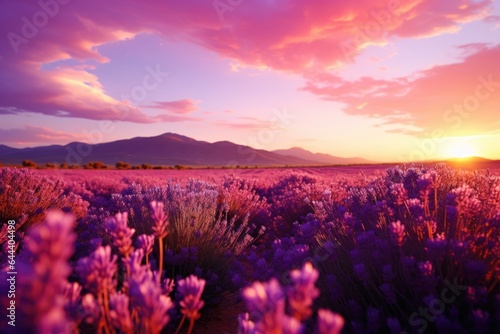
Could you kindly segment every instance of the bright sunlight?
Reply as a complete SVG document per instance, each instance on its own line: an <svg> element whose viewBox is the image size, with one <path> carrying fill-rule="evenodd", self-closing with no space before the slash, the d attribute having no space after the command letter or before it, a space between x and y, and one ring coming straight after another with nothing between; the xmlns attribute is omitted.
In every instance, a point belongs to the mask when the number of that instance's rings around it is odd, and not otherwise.
<svg viewBox="0 0 500 334"><path fill-rule="evenodd" d="M467 139L457 140L453 140L451 139L445 143L443 149L443 156L446 158L465 158L472 157L477 155L477 151L473 145Z"/></svg>

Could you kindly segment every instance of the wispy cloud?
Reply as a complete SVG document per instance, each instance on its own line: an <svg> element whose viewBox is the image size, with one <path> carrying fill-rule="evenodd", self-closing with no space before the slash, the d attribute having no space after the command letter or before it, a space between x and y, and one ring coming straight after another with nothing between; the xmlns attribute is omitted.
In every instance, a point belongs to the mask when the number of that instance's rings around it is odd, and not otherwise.
<svg viewBox="0 0 500 334"><path fill-rule="evenodd" d="M81 134L75 134L62 131L57 131L45 127L31 126L29 125L22 128L0 129L0 142L9 145L25 145L45 143L53 143L66 144L72 141L84 141L85 137Z"/></svg>
<svg viewBox="0 0 500 334"><path fill-rule="evenodd" d="M254 117L250 117L242 116L243 117L238 117L234 120L218 120L214 122L216 125L224 127L231 129L252 130L258 130L272 127L272 123L269 121L265 121Z"/></svg>
<svg viewBox="0 0 500 334"><path fill-rule="evenodd" d="M199 108L196 104L200 102L190 99L184 99L180 100L172 101L154 102L153 104L148 106L148 108L160 109L169 113L181 115L189 114L195 111L199 110Z"/></svg>

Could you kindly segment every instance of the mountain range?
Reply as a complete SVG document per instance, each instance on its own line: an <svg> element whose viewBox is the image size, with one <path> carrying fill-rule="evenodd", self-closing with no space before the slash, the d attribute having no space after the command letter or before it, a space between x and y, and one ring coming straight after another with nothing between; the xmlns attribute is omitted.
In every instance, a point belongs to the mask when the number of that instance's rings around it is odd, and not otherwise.
<svg viewBox="0 0 500 334"><path fill-rule="evenodd" d="M315 153L296 147L285 150L268 151L240 145L227 141L222 141L211 143L172 133L167 133L152 137L138 137L93 145L80 142L73 142L66 145L53 145L19 149L0 144L0 162L4 164L19 164L24 160L30 160L39 164L54 163L80 164L95 161L100 161L111 166L120 160L137 166L143 163L155 165L219 166L238 166L255 165L264 166L289 165L293 166L306 165L353 164L364 164L372 162L359 158L344 158L323 154Z"/></svg>

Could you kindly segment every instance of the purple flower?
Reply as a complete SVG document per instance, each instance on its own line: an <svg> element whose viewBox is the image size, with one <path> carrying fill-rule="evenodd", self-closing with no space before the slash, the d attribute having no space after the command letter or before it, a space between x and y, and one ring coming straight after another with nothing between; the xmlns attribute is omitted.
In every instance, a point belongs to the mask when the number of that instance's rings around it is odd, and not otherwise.
<svg viewBox="0 0 500 334"><path fill-rule="evenodd" d="M142 234L137 238L137 242L136 243L137 247L143 250L145 255L147 255L151 253L153 249L155 236L154 235L150 235Z"/></svg>
<svg viewBox="0 0 500 334"><path fill-rule="evenodd" d="M157 238L162 238L166 237L168 233L167 228L169 224L164 211L164 203L155 201L150 202L151 212L152 210L153 225L152 229L154 234Z"/></svg>
<svg viewBox="0 0 500 334"><path fill-rule="evenodd" d="M396 273L394 272L391 264L387 264L382 267L382 278L384 282L391 282L395 277L396 279Z"/></svg>
<svg viewBox="0 0 500 334"><path fill-rule="evenodd" d="M144 255L143 249L138 249L130 254L129 258L123 260L124 264L125 265L130 276L130 279L134 279L141 280L146 274L149 268L149 265L143 266L142 262ZM125 283L128 284L128 282Z"/></svg>
<svg viewBox="0 0 500 334"><path fill-rule="evenodd" d="M276 332L281 331L283 322L285 303L284 293L278 281L274 277L269 281L264 283L258 282L254 282L251 286L244 289L242 294L249 313L256 316L258 321L257 325L257 329L262 332Z"/></svg>
<svg viewBox="0 0 500 334"><path fill-rule="evenodd" d="M442 234L436 234L435 238L433 239L428 239L426 243L427 249L429 255L432 260L440 260L446 255L447 251L448 242L445 237L444 233L440 233Z"/></svg>
<svg viewBox="0 0 500 334"><path fill-rule="evenodd" d="M82 258L77 262L76 270L85 287L97 295L104 292L108 292L116 287L116 281L114 277L117 270L116 262L117 258L116 254L112 256L110 246L103 247L101 246L94 251L89 257Z"/></svg>
<svg viewBox="0 0 500 334"><path fill-rule="evenodd" d="M115 293L110 296L110 311L109 313L111 320L112 325L117 328L124 333L133 333L133 324L131 316L129 309L129 296L119 293Z"/></svg>
<svg viewBox="0 0 500 334"><path fill-rule="evenodd" d="M290 272L290 274L293 285L288 291L288 303L290 312L297 320L302 321L310 317L312 313L311 307L315 298L319 296L320 292L315 286L315 283L320 273L316 269L315 270L310 262L304 264L301 270L294 270Z"/></svg>
<svg viewBox="0 0 500 334"><path fill-rule="evenodd" d="M79 308L81 303L81 294L82 288L77 282L71 283L68 282L65 287L63 291L63 295L65 296L65 304L64 309L71 319L78 323L82 320L82 315Z"/></svg>
<svg viewBox="0 0 500 334"><path fill-rule="evenodd" d="M431 262L430 261L426 261L424 262L419 262L418 264L418 268L422 275L426 277L429 277L433 275L433 267Z"/></svg>
<svg viewBox="0 0 500 334"><path fill-rule="evenodd" d="M237 333L240 334L254 334L256 333L255 324L254 322L250 320L249 315L248 313L246 313L238 315L238 329Z"/></svg>
<svg viewBox="0 0 500 334"><path fill-rule="evenodd" d="M49 212L45 222L30 229L24 241L24 248L19 256L16 264L18 273L16 294L17 315L19 320L16 328L21 332L29 332L34 328L55 329L64 328L68 323L64 314L64 306L63 294L67 284L67 278L71 270L67 263L73 251L73 244L75 237L72 233L74 222L74 217L60 212Z"/></svg>
<svg viewBox="0 0 500 334"><path fill-rule="evenodd" d="M396 318L387 318L387 324L389 328L391 334L399 334L403 331L402 330L399 320Z"/></svg>
<svg viewBox="0 0 500 334"><path fill-rule="evenodd" d="M129 282L129 289L130 301L133 309L137 310L141 325L139 332L148 333L160 333L170 319L168 312L174 306L170 298L164 295L160 286L157 282L155 275L150 271L146 271L145 275L132 277Z"/></svg>
<svg viewBox="0 0 500 334"><path fill-rule="evenodd" d="M98 303L94 296L94 295L89 293L89 294L84 295L82 299L82 304L83 314L85 322L90 323L88 324L93 324L97 323L101 313L99 304Z"/></svg>
<svg viewBox="0 0 500 334"><path fill-rule="evenodd" d="M127 257L130 252L132 248L132 237L135 232L135 229L130 229L128 226L128 215L127 211L122 213L118 213L113 217L107 219L105 224L113 240L113 245L118 248L119 253L126 257Z"/></svg>
<svg viewBox="0 0 500 334"><path fill-rule="evenodd" d="M317 327L318 334L339 334L344 326L344 319L341 315L334 313L329 310L325 309L319 309L318 312Z"/></svg>
<svg viewBox="0 0 500 334"><path fill-rule="evenodd" d="M481 210L481 201L477 199L476 191L466 184L462 185L462 186L452 190L450 193L450 199L452 199L460 215L462 215L469 218L473 216Z"/></svg>
<svg viewBox="0 0 500 334"><path fill-rule="evenodd" d="M191 320L197 320L201 315L199 312L204 305L204 303L201 298L206 282L204 279L199 279L196 275L192 275L188 277L179 281L178 284L178 289L183 298L180 304L182 308L181 313Z"/></svg>
<svg viewBox="0 0 500 334"><path fill-rule="evenodd" d="M283 317L282 332L284 334L299 334L303 332L303 326L300 321L293 317L285 316Z"/></svg>
<svg viewBox="0 0 500 334"><path fill-rule="evenodd" d="M353 268L354 270L355 275L357 276L359 280L365 284L369 284L370 280L370 275L364 263L358 263L360 264L355 264Z"/></svg>
<svg viewBox="0 0 500 334"><path fill-rule="evenodd" d="M400 221L396 221L396 222L391 223L389 227L389 233L390 239L392 243L400 247L403 243L405 235L405 227Z"/></svg>
<svg viewBox="0 0 500 334"><path fill-rule="evenodd" d="M390 192L393 198L396 205L403 205L406 201L408 198L408 193L404 186L404 184L400 183L393 183L390 188Z"/></svg>
<svg viewBox="0 0 500 334"><path fill-rule="evenodd" d="M163 286L162 284L163 291L165 295L169 295L174 289L175 285L175 281L172 279L167 278L163 280Z"/></svg>

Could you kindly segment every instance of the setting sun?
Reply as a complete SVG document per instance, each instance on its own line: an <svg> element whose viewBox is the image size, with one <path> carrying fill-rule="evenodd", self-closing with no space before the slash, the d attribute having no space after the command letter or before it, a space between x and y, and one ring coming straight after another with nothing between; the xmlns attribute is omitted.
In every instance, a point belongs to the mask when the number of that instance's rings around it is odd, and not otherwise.
<svg viewBox="0 0 500 334"><path fill-rule="evenodd" d="M452 140L454 141L450 141L446 143L443 152L443 156L446 158L466 158L471 157L477 155L477 152L473 145L467 140L459 140L461 141Z"/></svg>

